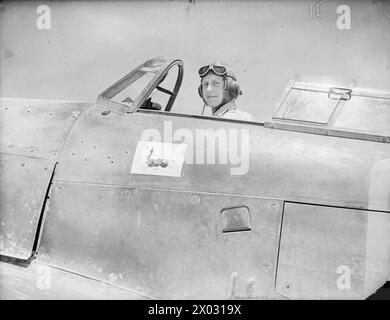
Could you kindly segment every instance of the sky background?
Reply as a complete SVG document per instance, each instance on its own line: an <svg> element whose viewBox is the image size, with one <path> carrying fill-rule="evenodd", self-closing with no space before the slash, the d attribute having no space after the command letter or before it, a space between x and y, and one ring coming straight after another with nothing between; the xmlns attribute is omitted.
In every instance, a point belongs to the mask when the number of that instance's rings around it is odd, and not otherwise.
<svg viewBox="0 0 390 320"><path fill-rule="evenodd" d="M250 112L258 121L269 121L286 85L296 74L334 77L378 84L385 88L390 82L390 1L322 1L319 6L319 16L316 15L315 5L310 19L310 7L318 1L248 1L122 1L62 1L58 2L46 1L3 2L0 11L0 95L4 97L96 101L98 94L144 61L157 56L167 56L184 60L184 81L172 111L183 113L201 114L202 102L197 93L199 83L198 68L214 60L228 61L238 78L243 94L236 103L241 109ZM351 30L338 30L336 23L339 14L335 11L339 5L348 5L351 9ZM44 4L51 8L51 30L38 30L36 23L38 16L37 7Z"/></svg>

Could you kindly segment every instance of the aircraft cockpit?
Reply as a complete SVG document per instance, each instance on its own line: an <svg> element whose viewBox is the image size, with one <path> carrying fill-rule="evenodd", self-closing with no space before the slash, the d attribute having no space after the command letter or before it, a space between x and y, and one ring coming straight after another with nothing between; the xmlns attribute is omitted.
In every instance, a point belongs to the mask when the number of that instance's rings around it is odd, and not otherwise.
<svg viewBox="0 0 390 320"><path fill-rule="evenodd" d="M170 112L180 89L183 78L184 64L180 59L172 60L162 57L157 57L147 61L133 70L104 91L98 96L97 103L101 105L109 107L111 109L118 109L125 112L130 113L136 112L138 109L164 111Z"/></svg>

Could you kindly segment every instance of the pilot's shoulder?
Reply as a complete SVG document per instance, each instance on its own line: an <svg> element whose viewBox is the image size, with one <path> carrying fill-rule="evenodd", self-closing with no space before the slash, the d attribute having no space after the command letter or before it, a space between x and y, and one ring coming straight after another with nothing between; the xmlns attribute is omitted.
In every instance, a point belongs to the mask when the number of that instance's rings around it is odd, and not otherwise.
<svg viewBox="0 0 390 320"><path fill-rule="evenodd" d="M222 115L223 118L234 119L238 120L255 121L255 119L249 113L242 111L238 109L233 109L235 110L229 110Z"/></svg>

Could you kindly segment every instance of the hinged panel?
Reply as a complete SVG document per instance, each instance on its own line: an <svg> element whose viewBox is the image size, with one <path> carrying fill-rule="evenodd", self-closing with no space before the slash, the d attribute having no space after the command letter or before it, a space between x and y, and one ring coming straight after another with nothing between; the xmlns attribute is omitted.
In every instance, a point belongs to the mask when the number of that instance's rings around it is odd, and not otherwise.
<svg viewBox="0 0 390 320"><path fill-rule="evenodd" d="M42 262L124 287L148 296L170 299L189 299L266 298L274 295L274 284L282 205L282 201L268 199L218 194L146 189L54 182L37 260ZM246 207L250 211L251 231L223 233L222 208Z"/></svg>
<svg viewBox="0 0 390 320"><path fill-rule="evenodd" d="M335 80L318 78L314 79L292 81L286 89L284 96L273 117L273 119L281 123L288 123L296 125L304 124L314 127L323 127L327 129L333 129L360 134L363 140L368 135L375 135L379 136L379 141L387 142L390 135L390 96L389 92L377 91L373 89L365 89L360 87L356 87L356 81L349 83Z"/></svg>
<svg viewBox="0 0 390 320"><path fill-rule="evenodd" d="M22 259L27 259L31 256L37 231L39 219L53 172L55 164L54 162L37 159L0 154L0 254L11 257Z"/></svg>

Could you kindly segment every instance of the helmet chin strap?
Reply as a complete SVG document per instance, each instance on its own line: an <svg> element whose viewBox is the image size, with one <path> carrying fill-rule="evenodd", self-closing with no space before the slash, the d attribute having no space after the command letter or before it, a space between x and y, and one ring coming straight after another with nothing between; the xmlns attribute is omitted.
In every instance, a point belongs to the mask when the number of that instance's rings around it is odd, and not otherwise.
<svg viewBox="0 0 390 320"><path fill-rule="evenodd" d="M205 111L206 104L204 103L202 111L202 114L200 115L204 115L204 111Z"/></svg>

